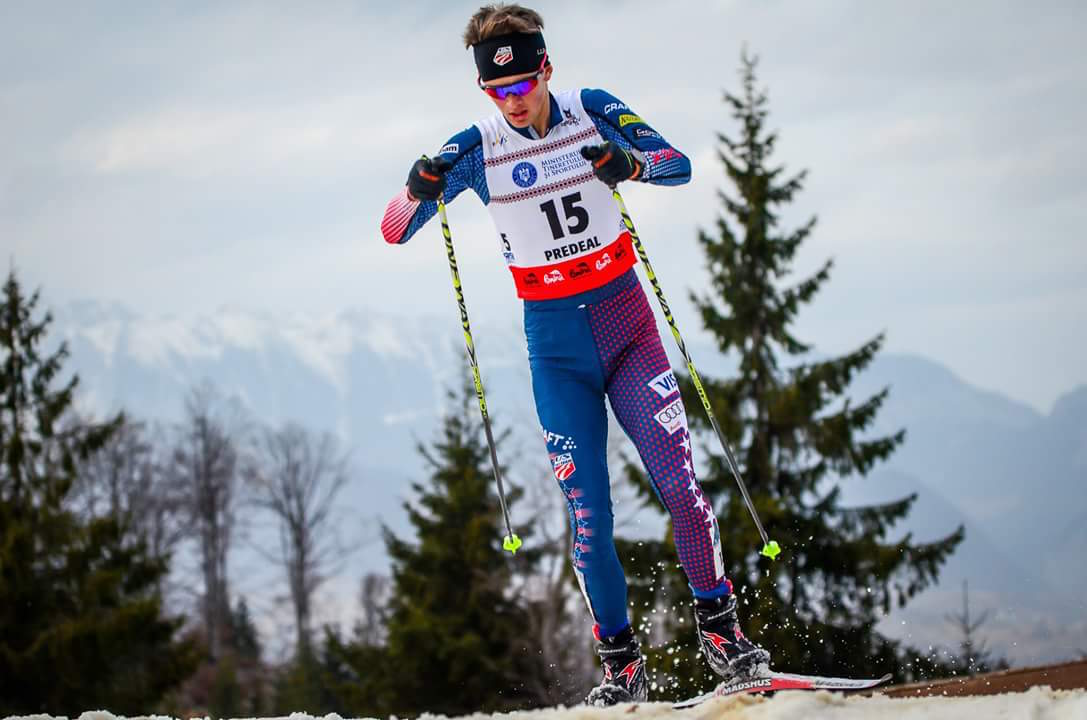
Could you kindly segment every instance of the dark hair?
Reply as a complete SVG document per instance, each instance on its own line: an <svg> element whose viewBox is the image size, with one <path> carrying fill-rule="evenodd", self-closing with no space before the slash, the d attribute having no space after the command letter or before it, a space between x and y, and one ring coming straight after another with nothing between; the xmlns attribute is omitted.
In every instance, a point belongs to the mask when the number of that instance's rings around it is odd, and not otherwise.
<svg viewBox="0 0 1087 720"><path fill-rule="evenodd" d="M481 7L470 19L463 35L466 49L488 38L513 33L531 33L541 31L544 25L542 17L535 11L517 4L498 3Z"/></svg>

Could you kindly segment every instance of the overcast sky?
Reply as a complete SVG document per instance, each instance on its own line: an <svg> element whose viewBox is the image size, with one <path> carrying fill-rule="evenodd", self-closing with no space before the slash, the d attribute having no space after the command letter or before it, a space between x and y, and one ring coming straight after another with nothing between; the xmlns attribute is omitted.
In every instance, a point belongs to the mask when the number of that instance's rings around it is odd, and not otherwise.
<svg viewBox="0 0 1087 720"><path fill-rule="evenodd" d="M1047 410L1059 394L1087 381L1087 251L1083 233L1087 215L1085 4L1077 2L783 2L736 2L538 3L555 69L551 88L602 87L617 95L693 159L694 179L686 187L624 187L625 198L686 336L699 331L685 294L706 284L695 231L712 226L724 177L715 156L715 132L737 130L720 98L722 89L735 90L742 44L760 56L759 78L770 94L770 125L781 132L776 160L791 171L810 170L806 189L784 217L789 227L817 214L819 225L796 263L801 274L835 257L833 279L801 319L797 333L827 353L847 351L884 329L889 350L920 353L946 364L965 379ZM402 186L411 162L493 108L476 88L471 58L458 39L477 3L359 3L183 2L0 3L0 248L53 305L83 299L113 300L139 312L189 315L229 307L328 314L350 306L455 317L439 229L429 225L406 247L388 247L378 225L387 199ZM475 324L509 325L520 312L487 213L468 192L449 208L470 310Z"/></svg>

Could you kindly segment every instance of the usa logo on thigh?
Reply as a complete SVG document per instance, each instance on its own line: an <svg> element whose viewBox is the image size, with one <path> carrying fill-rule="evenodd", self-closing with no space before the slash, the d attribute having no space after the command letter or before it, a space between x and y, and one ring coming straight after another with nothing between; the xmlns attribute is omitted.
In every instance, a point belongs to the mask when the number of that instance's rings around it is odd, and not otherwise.
<svg viewBox="0 0 1087 720"><path fill-rule="evenodd" d="M572 474L576 470L571 453L553 455L552 462L554 474L557 480L562 481L566 481Z"/></svg>

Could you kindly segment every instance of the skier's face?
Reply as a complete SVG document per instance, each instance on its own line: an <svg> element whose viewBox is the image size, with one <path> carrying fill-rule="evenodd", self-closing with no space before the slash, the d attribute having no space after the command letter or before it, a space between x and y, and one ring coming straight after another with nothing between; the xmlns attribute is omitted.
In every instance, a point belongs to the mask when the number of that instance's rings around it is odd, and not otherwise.
<svg viewBox="0 0 1087 720"><path fill-rule="evenodd" d="M516 128L525 128L532 124L542 134L546 129L549 110L549 97L547 84L552 74L552 68L549 64L543 70L539 81L531 91L524 95L509 94L503 99L491 98L508 122ZM499 87L535 77L536 72L499 78L487 82L488 86Z"/></svg>

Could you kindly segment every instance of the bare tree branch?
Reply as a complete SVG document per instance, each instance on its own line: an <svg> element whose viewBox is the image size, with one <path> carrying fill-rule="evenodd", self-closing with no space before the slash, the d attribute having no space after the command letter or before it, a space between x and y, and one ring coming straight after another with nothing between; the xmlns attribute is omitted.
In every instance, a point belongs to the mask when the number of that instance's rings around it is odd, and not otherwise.
<svg viewBox="0 0 1087 720"><path fill-rule="evenodd" d="M238 407L223 403L212 386L205 384L192 390L186 400L184 422L177 428L170 467L172 484L183 497L189 520L196 535L204 587L202 611L209 652L213 661L220 657L224 649L229 627L229 598L227 562L234 535L239 484L240 448L245 433L244 422Z"/></svg>
<svg viewBox="0 0 1087 720"><path fill-rule="evenodd" d="M164 558L172 554L184 535L185 497L171 481L168 472L169 460L161 438L155 437L144 423L125 421L103 448L80 466L80 475L69 499L74 510L88 517L115 516L133 530L135 535L144 541L153 555ZM159 593L164 590L160 579Z"/></svg>
<svg viewBox="0 0 1087 720"><path fill-rule="evenodd" d="M278 521L280 547L278 561L286 572L295 618L298 651L310 647L313 597L319 586L328 579L342 554L333 520L337 497L350 478L347 457L339 453L335 439L327 433L315 437L297 424L288 424L279 429L263 431L258 446L258 454L246 475L254 494L252 503L272 514Z"/></svg>

